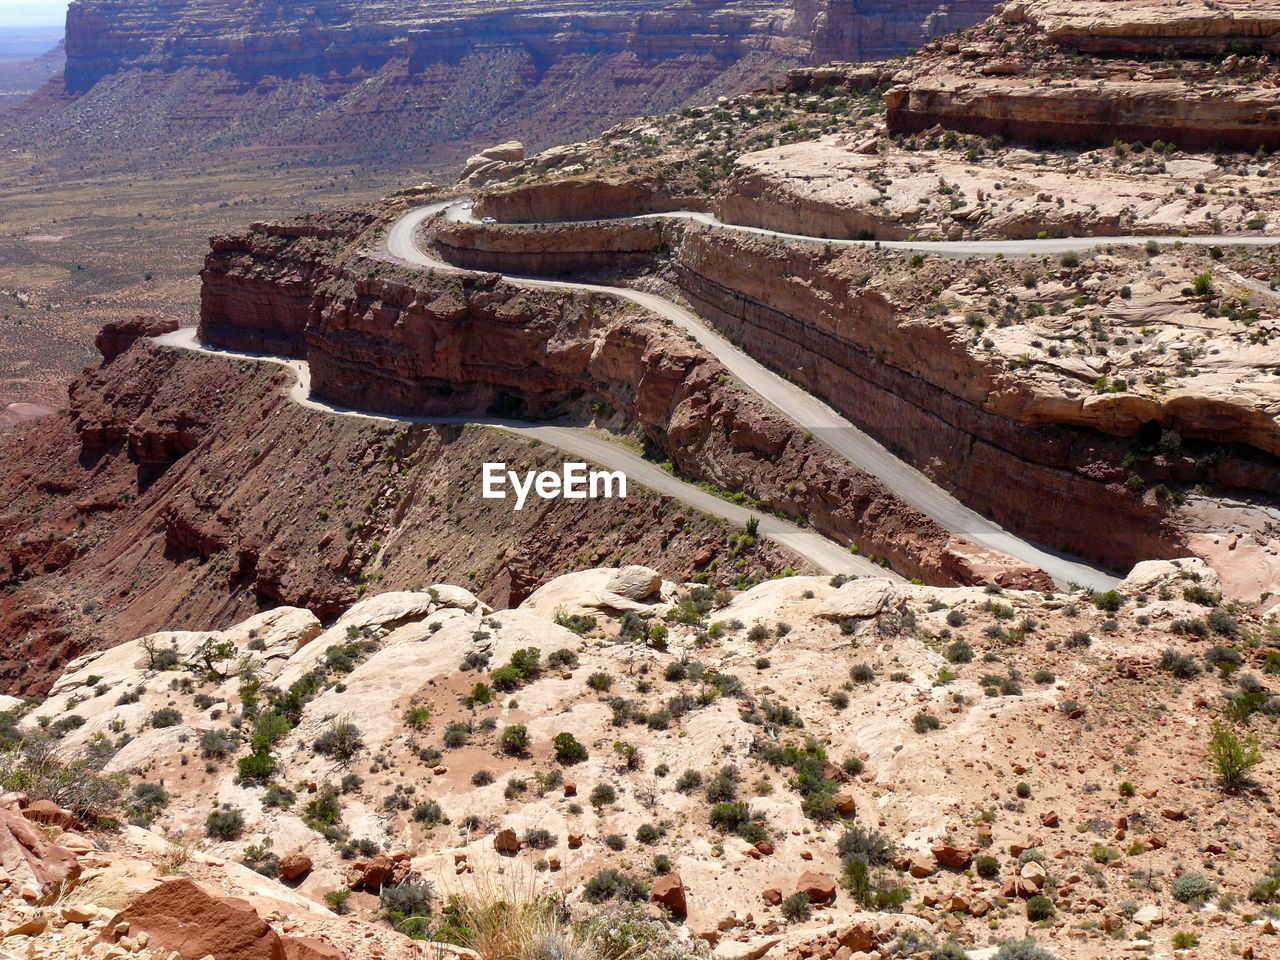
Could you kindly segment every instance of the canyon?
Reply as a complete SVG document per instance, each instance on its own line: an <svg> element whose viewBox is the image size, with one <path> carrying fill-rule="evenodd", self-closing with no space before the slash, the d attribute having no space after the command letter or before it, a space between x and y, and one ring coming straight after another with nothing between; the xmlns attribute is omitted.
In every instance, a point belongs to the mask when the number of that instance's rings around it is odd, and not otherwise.
<svg viewBox="0 0 1280 960"><path fill-rule="evenodd" d="M604 11L576 0L494 5L455 0L365 3L330 0L303 8L270 4L245 5L209 0L163 3L146 0L77 0L67 12L66 67L61 77L17 109L0 130L13 143L76 148L104 161L127 142L169 152L176 146L216 141L222 149L269 146L290 149L305 144L314 163L317 147L325 156L396 162L423 157L445 168L467 147L501 129L543 146L599 131L612 121L646 110L666 110L767 84L788 66L829 59L864 59L898 55L934 36L977 22L991 13L991 0L894 3L833 0L726 0L709 3L627 0ZM82 133L91 118L95 136Z"/></svg>

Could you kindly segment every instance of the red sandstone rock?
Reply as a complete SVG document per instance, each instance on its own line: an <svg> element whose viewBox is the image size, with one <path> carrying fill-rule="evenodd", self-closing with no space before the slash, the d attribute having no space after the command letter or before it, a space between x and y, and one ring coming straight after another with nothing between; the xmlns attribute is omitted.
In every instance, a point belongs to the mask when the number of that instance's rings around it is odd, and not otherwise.
<svg viewBox="0 0 1280 960"><path fill-rule="evenodd" d="M505 828L498 833L494 839L494 847L499 853L513 855L519 852L522 847L522 843L515 831L510 828Z"/></svg>
<svg viewBox="0 0 1280 960"><path fill-rule="evenodd" d="M836 894L836 883L835 878L825 873L804 872L797 882L796 892L807 896L811 903L822 905L828 904L834 901Z"/></svg>
<svg viewBox="0 0 1280 960"><path fill-rule="evenodd" d="M171 317L151 316L139 316L126 320L110 321L102 327L95 340L95 346L106 361L110 361L130 348L137 340L175 331L179 328L179 321Z"/></svg>
<svg viewBox="0 0 1280 960"><path fill-rule="evenodd" d="M48 841L43 834L26 819L5 809L0 809L0 869L14 879L17 888L13 893L35 900L41 900L58 892L66 883L79 877L82 869L73 852Z"/></svg>
<svg viewBox="0 0 1280 960"><path fill-rule="evenodd" d="M313 864L310 857L301 853L293 853L282 858L280 865L280 875L287 880L294 880L311 871Z"/></svg>
<svg viewBox="0 0 1280 960"><path fill-rule="evenodd" d="M65 830L75 830L79 825L73 814L49 800L39 800L22 809L22 816L31 821L59 827Z"/></svg>
<svg viewBox="0 0 1280 960"><path fill-rule="evenodd" d="M962 849L949 845L943 845L932 847L931 852L938 865L954 870L962 870L967 868L973 859L972 851Z"/></svg>
<svg viewBox="0 0 1280 960"><path fill-rule="evenodd" d="M110 921L102 939L116 939L126 931L132 938L145 931L149 935L151 948L177 952L183 960L199 960L211 954L216 960L289 960L282 938L245 901L211 894L193 881L184 878L162 882L158 887L136 897Z"/></svg>
<svg viewBox="0 0 1280 960"><path fill-rule="evenodd" d="M687 916L686 889L678 873L672 873L658 878L650 889L650 902L660 906L668 911L674 916L681 918Z"/></svg>

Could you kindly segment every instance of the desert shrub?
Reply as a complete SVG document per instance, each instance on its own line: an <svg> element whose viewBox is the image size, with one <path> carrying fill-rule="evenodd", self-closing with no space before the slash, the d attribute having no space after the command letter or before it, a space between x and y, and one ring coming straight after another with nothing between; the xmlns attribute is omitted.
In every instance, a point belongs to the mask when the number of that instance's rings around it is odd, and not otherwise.
<svg viewBox="0 0 1280 960"><path fill-rule="evenodd" d="M337 838L340 832L338 828L342 818L342 810L338 789L329 783L321 786L316 796L306 804L303 810L303 819L307 826L331 839Z"/></svg>
<svg viewBox="0 0 1280 960"><path fill-rule="evenodd" d="M234 743L230 732L224 729L211 729L203 732L200 740L201 750L204 756L210 758L225 758L234 750Z"/></svg>
<svg viewBox="0 0 1280 960"><path fill-rule="evenodd" d="M683 772L677 779L675 783L675 789L682 793L688 793L701 787L703 783L703 775L698 771L690 769Z"/></svg>
<svg viewBox="0 0 1280 960"><path fill-rule="evenodd" d="M1220 602L1219 596L1201 585L1195 584L1183 589L1183 600L1203 606L1214 607Z"/></svg>
<svg viewBox="0 0 1280 960"><path fill-rule="evenodd" d="M172 708L163 708L153 712L148 719L149 726L156 728L164 728L176 726L182 722L182 716L180 712Z"/></svg>
<svg viewBox="0 0 1280 960"><path fill-rule="evenodd" d="M585 634L596 629L598 620L593 616L560 612L554 618L555 623L579 635Z"/></svg>
<svg viewBox="0 0 1280 960"><path fill-rule="evenodd" d="M617 794L615 789L612 785L606 784L599 784L592 789L589 799L592 805L598 808L617 802Z"/></svg>
<svg viewBox="0 0 1280 960"><path fill-rule="evenodd" d="M453 722L446 727L442 742L445 749L457 749L465 745L469 741L472 730L468 723L460 722Z"/></svg>
<svg viewBox="0 0 1280 960"><path fill-rule="evenodd" d="M736 767L730 764L721 768L707 785L706 790L707 801L714 804L723 802L736 800L740 776Z"/></svg>
<svg viewBox="0 0 1280 960"><path fill-rule="evenodd" d="M548 667L554 669L560 669L576 667L579 662L579 656L573 651L567 648L554 651L548 655L547 662Z"/></svg>
<svg viewBox="0 0 1280 960"><path fill-rule="evenodd" d="M1179 875L1172 883L1171 892L1176 901L1198 907L1201 906L1211 898L1217 889L1216 885L1202 874L1192 872Z"/></svg>
<svg viewBox="0 0 1280 960"><path fill-rule="evenodd" d="M584 761L588 755L587 749L569 732L562 732L553 738L553 747L556 760L565 765L571 765Z"/></svg>
<svg viewBox="0 0 1280 960"><path fill-rule="evenodd" d="M503 752L513 756L521 756L526 753L529 745L529 736L526 726L521 724L505 726L500 738L500 746Z"/></svg>
<svg viewBox="0 0 1280 960"><path fill-rule="evenodd" d="M1219 783L1224 789L1237 790L1251 783L1250 770L1261 762L1262 758L1258 740L1251 735L1239 736L1228 721L1218 720L1212 725L1209 748Z"/></svg>
<svg viewBox="0 0 1280 960"><path fill-rule="evenodd" d="M959 610L954 609L949 611L946 617L946 622L950 627L957 628L964 625L967 619L964 613Z"/></svg>
<svg viewBox="0 0 1280 960"><path fill-rule="evenodd" d="M1043 948L1038 946L1032 937L1027 939L1004 941L992 960L1059 960L1056 955Z"/></svg>
<svg viewBox="0 0 1280 960"><path fill-rule="evenodd" d="M987 855L976 857L974 864L975 872L981 877L988 880L993 879L999 874L999 864L997 858Z"/></svg>
<svg viewBox="0 0 1280 960"><path fill-rule="evenodd" d="M433 888L428 882L406 882L382 887L379 897L379 905L390 924L399 932L414 939L426 939L430 932L431 901L433 897Z"/></svg>
<svg viewBox="0 0 1280 960"><path fill-rule="evenodd" d="M436 801L424 801L416 804L412 810L412 819L417 822L429 826L443 822L445 818L441 807Z"/></svg>
<svg viewBox="0 0 1280 960"><path fill-rule="evenodd" d="M474 786L481 787L489 785L493 783L495 778L493 773L485 768L474 772L471 778L471 782Z"/></svg>
<svg viewBox="0 0 1280 960"><path fill-rule="evenodd" d="M549 830L541 828L531 828L524 833L522 840L523 845L532 849L545 850L555 846L556 838Z"/></svg>
<svg viewBox="0 0 1280 960"><path fill-rule="evenodd" d="M643 881L615 869L609 868L601 871L587 881L584 888L584 897L589 903L598 904L613 899L631 902L641 902L648 897L648 888Z"/></svg>
<svg viewBox="0 0 1280 960"><path fill-rule="evenodd" d="M1028 920L1036 922L1052 918L1056 912L1053 902L1048 897L1041 895L1036 895L1027 900L1025 909Z"/></svg>
<svg viewBox="0 0 1280 960"><path fill-rule="evenodd" d="M296 794L291 790L279 784L270 784L263 795L263 806L268 809L275 808L286 809L292 806L296 799Z"/></svg>
<svg viewBox="0 0 1280 960"><path fill-rule="evenodd" d="M1200 672L1199 664L1194 656L1181 653L1172 649L1166 649L1162 654L1159 663L1160 668L1180 679L1189 679L1197 676Z"/></svg>
<svg viewBox="0 0 1280 960"><path fill-rule="evenodd" d="M412 704L404 713L404 723L411 729L418 731L424 730L428 725L432 716L433 710L431 704Z"/></svg>
<svg viewBox="0 0 1280 960"><path fill-rule="evenodd" d="M1209 612L1206 617L1207 626L1216 634L1223 636L1236 636L1239 632L1239 623L1224 611L1215 609Z"/></svg>
<svg viewBox="0 0 1280 960"><path fill-rule="evenodd" d="M850 671L851 678L855 683L868 684L873 683L876 677L876 673L873 667L867 664L859 664L852 667Z"/></svg>
<svg viewBox="0 0 1280 960"><path fill-rule="evenodd" d="M1102 592L1094 592L1091 598L1092 602L1099 610L1110 613L1115 613L1120 609L1124 602L1124 597L1113 589Z"/></svg>
<svg viewBox="0 0 1280 960"><path fill-rule="evenodd" d="M662 832L659 828L649 822L638 827L634 838L639 842L646 845L653 845L661 838Z"/></svg>
<svg viewBox="0 0 1280 960"><path fill-rule="evenodd" d="M229 809L218 809L211 812L206 819L206 835L212 839L223 841L233 841L238 839L242 836L245 825L243 814L239 810Z"/></svg>
<svg viewBox="0 0 1280 960"><path fill-rule="evenodd" d="M605 846L612 851L616 852L620 852L626 848L626 839L622 836L616 833L607 835L604 839Z"/></svg>
<svg viewBox="0 0 1280 960"><path fill-rule="evenodd" d="M973 660L974 654L971 644L962 639L958 639L944 649L944 655L948 661L959 664L964 663L968 663Z"/></svg>
<svg viewBox="0 0 1280 960"><path fill-rule="evenodd" d="M316 752L341 763L348 763L357 755L364 745L359 728L348 720L341 718L331 721L329 726L314 740L313 747Z"/></svg>
<svg viewBox="0 0 1280 960"><path fill-rule="evenodd" d="M603 692L609 690L612 684L613 680L609 674L602 672L595 672L588 677L587 684L590 689L599 692Z"/></svg>
<svg viewBox="0 0 1280 960"><path fill-rule="evenodd" d="M126 801L125 806L130 816L130 822L136 825L146 827L150 824L162 809L168 805L170 797L163 785L144 782L136 785Z"/></svg>
<svg viewBox="0 0 1280 960"><path fill-rule="evenodd" d="M277 760L269 753L253 753L240 759L238 763L237 778L242 783L253 783L264 784L275 775L277 768Z"/></svg>
<svg viewBox="0 0 1280 960"><path fill-rule="evenodd" d="M860 862L868 866L883 866L891 862L895 849L894 844L882 834L877 831L859 826L849 826L838 840L837 847L838 854L846 866L855 862Z"/></svg>
<svg viewBox="0 0 1280 960"><path fill-rule="evenodd" d="M914 716L912 721L913 727L917 733L922 734L939 729L941 724L937 717L927 713L919 712Z"/></svg>
<svg viewBox="0 0 1280 960"><path fill-rule="evenodd" d="M809 919L811 915L811 904L807 895L801 891L788 896L782 901L781 910L783 917L790 922L802 922Z"/></svg>

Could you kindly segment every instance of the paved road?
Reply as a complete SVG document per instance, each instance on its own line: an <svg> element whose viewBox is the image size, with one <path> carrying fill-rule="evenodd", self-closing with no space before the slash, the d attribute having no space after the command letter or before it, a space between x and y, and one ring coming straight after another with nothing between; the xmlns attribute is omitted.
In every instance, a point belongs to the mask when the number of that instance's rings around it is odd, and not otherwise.
<svg viewBox="0 0 1280 960"><path fill-rule="evenodd" d="M1278 240L1273 237L1244 237L1224 235L1194 236L1108 236L1007 240L928 241L884 241L851 239L833 240L726 223L707 213L687 211L639 215L631 219L658 218L685 219L722 229L771 237L844 246L867 246L935 253L950 256L1029 256L1081 252L1107 245L1143 245L1152 240L1165 246L1177 243L1206 246L1274 246Z"/></svg>
<svg viewBox="0 0 1280 960"><path fill-rule="evenodd" d="M622 470L630 481L743 528L751 517L758 520L760 534L829 573L902 579L896 574L850 552L836 542L784 520L732 504L674 476L624 446L581 428L533 424L501 419L398 417L367 413L326 403L312 396L309 364L305 361L261 354L245 353L202 345L192 327L154 338L158 344L213 355L273 363L291 368L297 376L288 397L303 407L326 413L385 423L410 424L455 424L474 423L503 430L526 439L535 439L560 449L568 454L610 470Z"/></svg>
<svg viewBox="0 0 1280 960"><path fill-rule="evenodd" d="M682 327L708 349L738 380L797 425L812 434L835 453L882 481L903 500L951 532L1044 569L1060 584L1074 582L1096 589L1109 589L1119 582L1117 577L1100 568L1027 541L966 506L821 401L759 363L683 307L658 296L624 288L508 276L510 282L529 287L582 290L606 294L630 301ZM411 210L394 223L386 235L386 248L393 257L407 263L446 272L467 272L446 263L422 249L417 240L422 223L443 211L460 219L470 216L458 200L445 200ZM690 218L705 218L702 214L681 214Z"/></svg>

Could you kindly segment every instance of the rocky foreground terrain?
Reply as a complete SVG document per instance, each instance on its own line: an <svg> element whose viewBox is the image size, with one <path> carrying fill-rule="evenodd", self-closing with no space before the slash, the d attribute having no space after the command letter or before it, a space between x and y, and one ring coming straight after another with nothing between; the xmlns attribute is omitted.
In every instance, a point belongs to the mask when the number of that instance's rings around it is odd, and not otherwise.
<svg viewBox="0 0 1280 960"><path fill-rule="evenodd" d="M494 910L508 939L584 940L585 956L641 955L747 957L1114 957L1118 952L1267 957L1276 946L1274 707L1275 625L1222 602L1216 577L1201 560L1143 563L1114 593L1082 594L918 587L885 580L787 576L739 593L670 582L645 566L585 570L550 581L513 609L493 611L468 590L445 585L364 598L326 628L309 611L281 606L222 631L161 632L71 662L43 701L7 701L4 805L4 947L25 956L92 956L271 957L278 937L286 957L419 956L411 936L442 939L490 956L545 956L527 940L499 955Z"/></svg>

